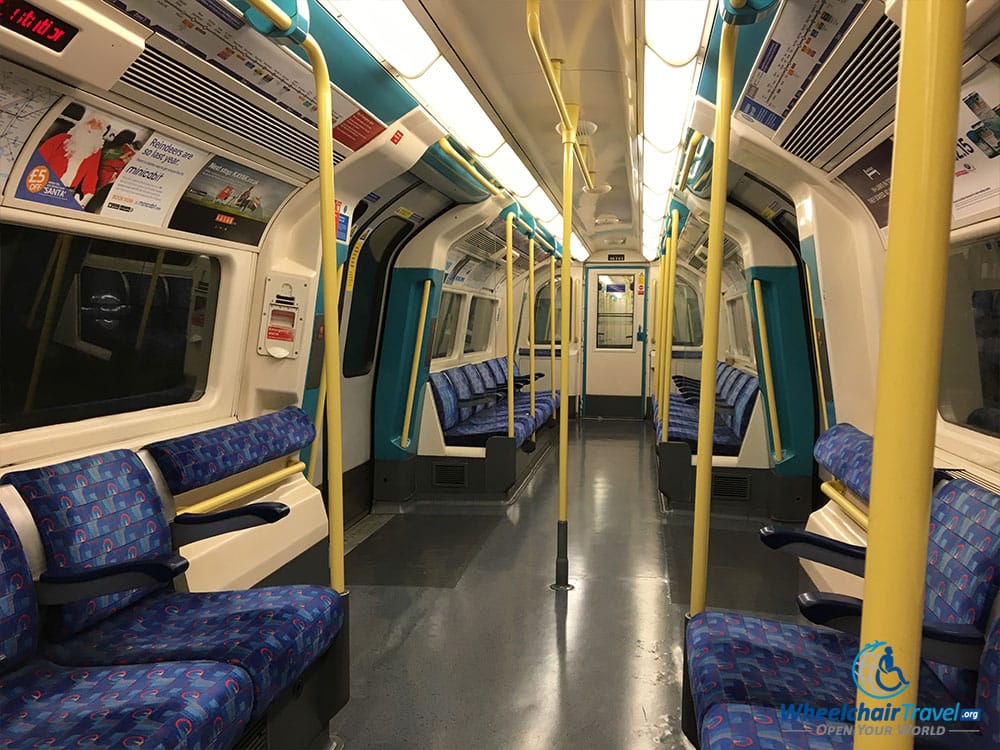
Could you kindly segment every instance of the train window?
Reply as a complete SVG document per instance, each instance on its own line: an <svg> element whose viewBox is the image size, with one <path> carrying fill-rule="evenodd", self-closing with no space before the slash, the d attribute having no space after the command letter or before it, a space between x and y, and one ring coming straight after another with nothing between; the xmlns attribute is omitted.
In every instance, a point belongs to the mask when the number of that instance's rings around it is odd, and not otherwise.
<svg viewBox="0 0 1000 750"><path fill-rule="evenodd" d="M199 400L206 387L220 277L220 262L205 255L159 249L4 224L0 226L0 280L0 431L7 432Z"/></svg>
<svg viewBox="0 0 1000 750"><path fill-rule="evenodd" d="M414 227L412 223L398 216L390 216L377 225L366 239L358 255L354 278L354 292L351 302L347 336L344 349L343 368L345 377L361 376L370 372L374 363L386 281L395 252Z"/></svg>
<svg viewBox="0 0 1000 750"><path fill-rule="evenodd" d="M687 281L677 277L674 298L673 346L700 346L702 342L702 324L700 308L697 292Z"/></svg>
<svg viewBox="0 0 1000 750"><path fill-rule="evenodd" d="M753 360L753 352L752 335L747 306L748 300L746 293L726 299L731 325L732 352L737 356L747 360Z"/></svg>
<svg viewBox="0 0 1000 750"><path fill-rule="evenodd" d="M552 344L552 338L549 321L551 301L551 293L550 284L546 283L536 292L535 311L535 344ZM560 282L556 282L555 317L555 343L559 345L561 338L561 311L562 301L560 291Z"/></svg>
<svg viewBox="0 0 1000 750"><path fill-rule="evenodd" d="M464 353L485 352L489 347L496 307L496 301L482 297L472 297L471 301L464 348Z"/></svg>
<svg viewBox="0 0 1000 750"><path fill-rule="evenodd" d="M610 275L600 274L598 279L597 302L597 339L596 348L601 349L632 349L633 343L635 274L622 274Z"/></svg>
<svg viewBox="0 0 1000 750"><path fill-rule="evenodd" d="M463 295L445 290L442 294L437 326L435 330L432 352L432 359L449 357L453 352L458 326L459 316Z"/></svg>
<svg viewBox="0 0 1000 750"><path fill-rule="evenodd" d="M955 424L1000 437L1000 238L993 237L951 250L949 262L939 410L944 419Z"/></svg>

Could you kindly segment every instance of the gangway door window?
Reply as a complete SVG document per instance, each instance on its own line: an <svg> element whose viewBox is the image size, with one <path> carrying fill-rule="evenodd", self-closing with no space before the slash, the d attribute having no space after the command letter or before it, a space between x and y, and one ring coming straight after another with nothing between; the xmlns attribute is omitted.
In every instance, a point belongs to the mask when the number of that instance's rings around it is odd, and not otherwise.
<svg viewBox="0 0 1000 750"><path fill-rule="evenodd" d="M685 280L678 278L676 284L674 302L673 345L696 347L702 345L702 320L698 296L693 286Z"/></svg>
<svg viewBox="0 0 1000 750"><path fill-rule="evenodd" d="M943 348L939 411L946 421L1000 438L1000 237L995 236L952 249L949 261L948 287Z"/></svg>
<svg viewBox="0 0 1000 750"><path fill-rule="evenodd" d="M199 400L206 389L220 279L220 262L204 254L161 249L0 223L0 396L0 431L7 432Z"/></svg>
<svg viewBox="0 0 1000 750"><path fill-rule="evenodd" d="M601 349L632 349L634 344L634 308L635 274L620 274L612 275L600 274L598 281L597 310L597 337L596 348Z"/></svg>
<svg viewBox="0 0 1000 750"><path fill-rule="evenodd" d="M552 299L550 284L546 282L536 293L535 306L535 344L553 344L553 332L550 323L550 314ZM561 284L557 280L556 289L554 323L554 343L559 344L561 340L561 315L562 303L560 290Z"/></svg>

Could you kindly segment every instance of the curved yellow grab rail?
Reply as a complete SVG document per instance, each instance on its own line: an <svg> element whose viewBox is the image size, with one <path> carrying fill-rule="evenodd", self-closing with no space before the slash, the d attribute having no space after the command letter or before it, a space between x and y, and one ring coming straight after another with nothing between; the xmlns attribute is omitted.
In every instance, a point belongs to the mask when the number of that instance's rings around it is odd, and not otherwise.
<svg viewBox="0 0 1000 750"><path fill-rule="evenodd" d="M452 146L447 137L439 139L438 144L445 152L449 156L462 166L470 175L493 195L496 196L501 194L502 190L487 179L475 167Z"/></svg>
<svg viewBox="0 0 1000 750"><path fill-rule="evenodd" d="M762 285L759 279L753 279L753 285L759 332L762 361L764 372L770 424L774 451L775 462L783 461L783 454L776 402L776 393L773 381L768 335L762 296Z"/></svg>
<svg viewBox="0 0 1000 750"><path fill-rule="evenodd" d="M869 525L869 517L850 500L843 492L844 486L838 481L828 481L821 484L820 488L822 493L839 507L856 523L867 532Z"/></svg>
<svg viewBox="0 0 1000 750"><path fill-rule="evenodd" d="M588 189L593 189L595 185L582 148L575 138L578 114L572 114L572 105L567 103L561 90L559 78L550 58L542 35L540 20L540 0L527 0L527 25L529 37L559 115L562 129L573 128L574 138L570 145L571 159L575 157ZM563 247L565 254L569 252L568 238L564 237ZM567 206L564 202L564 215Z"/></svg>
<svg viewBox="0 0 1000 750"><path fill-rule="evenodd" d="M695 152L703 137L700 132L694 131L688 145L680 180L677 186L678 191L685 191L690 171L693 161Z"/></svg>
<svg viewBox="0 0 1000 750"><path fill-rule="evenodd" d="M959 99L966 4L945 0L924 0L906 3L903 10L888 233L877 378L868 548L860 644L882 642L892 647L894 664L910 681L902 693L891 698L893 706L917 702L934 449L937 415L954 177L955 109ZM854 736L857 750L901 750L913 747L913 714L893 720L893 735L878 735L870 716L856 723ZM858 699L874 709L886 706L859 691Z"/></svg>
<svg viewBox="0 0 1000 750"><path fill-rule="evenodd" d="M227 506L256 492L278 483L289 477L301 472L305 469L305 464L299 460L283 468L245 483L207 499L190 506L177 509L177 515L193 513L208 513Z"/></svg>
<svg viewBox="0 0 1000 750"><path fill-rule="evenodd" d="M430 293L432 284L431 279L424 280L420 310L418 316L418 323L411 366L410 378L408 387L403 426L401 436L401 447L405 449L409 446L410 439L409 435L418 373L423 344L424 333Z"/></svg>
<svg viewBox="0 0 1000 750"><path fill-rule="evenodd" d="M344 575L343 465L342 454L342 413L341 398L338 305L336 232L338 219L335 209L334 154L332 130L333 115L331 85L328 68L322 49L314 38L307 34L301 44L312 67L317 97L317 107L320 198L320 221L323 276L323 292L326 334L324 355L327 389L326 418L327 448L326 461L328 478L329 560L332 587L340 593L346 590ZM278 30L287 31L293 26L291 18L269 0L249 0L250 5L269 20Z"/></svg>
<svg viewBox="0 0 1000 750"><path fill-rule="evenodd" d="M731 116L734 58L738 31L733 24L723 23L719 56L714 135L715 147L711 173L712 184L710 210L708 255L705 286L705 303L699 401L698 444L696 471L690 614L694 615L704 611L707 592L708 539L710 523L713 444L715 415L716 355L718 350L723 249L727 195L727 178Z"/></svg>

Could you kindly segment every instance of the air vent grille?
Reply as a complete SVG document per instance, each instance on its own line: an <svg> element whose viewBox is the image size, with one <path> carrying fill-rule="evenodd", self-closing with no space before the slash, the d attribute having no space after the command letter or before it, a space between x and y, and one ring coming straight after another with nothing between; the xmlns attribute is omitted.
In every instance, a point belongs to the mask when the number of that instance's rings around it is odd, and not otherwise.
<svg viewBox="0 0 1000 750"><path fill-rule="evenodd" d="M318 172L318 148L313 127L303 122L301 127L309 132L305 132L249 101L242 99L218 83L156 49L148 46L123 75L121 82L181 110L197 120L208 123L240 138L249 140L268 150L313 172ZM334 162L338 163L347 158L342 152L334 151Z"/></svg>
<svg viewBox="0 0 1000 750"><path fill-rule="evenodd" d="M467 486L466 464L442 463L435 463L433 466L433 484L436 487L463 488Z"/></svg>
<svg viewBox="0 0 1000 750"><path fill-rule="evenodd" d="M738 500L745 501L750 499L750 482L749 477L743 476L720 474L713 474L711 493L713 498L729 500Z"/></svg>
<svg viewBox="0 0 1000 750"><path fill-rule="evenodd" d="M491 258L501 251L505 249L505 243L501 241L491 233L484 229L480 229L468 235L462 239L460 244L466 249L470 248L479 251L485 258Z"/></svg>
<svg viewBox="0 0 1000 750"><path fill-rule="evenodd" d="M848 59L821 95L783 141L782 146L792 154L813 163L846 131L863 117L873 121L885 112L873 111L879 99L893 89L897 82L900 41L900 30L888 17L882 17Z"/></svg>

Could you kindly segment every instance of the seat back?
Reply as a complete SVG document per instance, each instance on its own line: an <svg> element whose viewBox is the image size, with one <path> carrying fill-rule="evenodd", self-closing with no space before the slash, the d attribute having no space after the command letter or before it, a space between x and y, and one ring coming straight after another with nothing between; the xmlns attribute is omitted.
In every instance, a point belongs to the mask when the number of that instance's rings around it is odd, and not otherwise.
<svg viewBox="0 0 1000 750"><path fill-rule="evenodd" d="M476 366L471 364L466 364L460 368L470 384L474 398L486 395L487 390L485 382ZM480 404L474 407L474 413L481 411L485 408L486 404Z"/></svg>
<svg viewBox="0 0 1000 750"><path fill-rule="evenodd" d="M12 472L2 480L15 488L28 507L39 531L48 567L76 571L171 552L169 524L151 476L136 454L128 450L115 450L41 468ZM159 587L150 586L53 607L46 625L53 640L62 640L144 597Z"/></svg>
<svg viewBox="0 0 1000 750"><path fill-rule="evenodd" d="M953 479L940 486L935 493L930 522L925 594L925 619L949 623L970 624L982 629L987 628L990 610L1000 586L1000 496L963 479ZM928 662L929 666L953 695L965 697L975 693L975 674L946 665Z"/></svg>
<svg viewBox="0 0 1000 750"><path fill-rule="evenodd" d="M739 382L739 387L735 391L733 404L734 408L731 427L741 441L745 437L757 395L760 389L758 377L744 373Z"/></svg>
<svg viewBox="0 0 1000 750"><path fill-rule="evenodd" d="M1000 617L992 625L980 663L976 706L980 709L980 732L996 746L1000 746Z"/></svg>
<svg viewBox="0 0 1000 750"><path fill-rule="evenodd" d="M475 395L471 383L461 367L448 369L445 374L451 382L457 395L459 400L465 400L472 399ZM459 406L459 422L463 422L469 419L476 411L472 406Z"/></svg>
<svg viewBox="0 0 1000 750"><path fill-rule="evenodd" d="M20 541L4 508L0 504L0 658L0 675L13 670L32 656L38 643L38 615L31 570Z"/></svg>
<svg viewBox="0 0 1000 750"><path fill-rule="evenodd" d="M830 428L819 437L814 447L814 458L819 465L828 471L859 497L867 501L870 495L873 438L848 423L840 423Z"/></svg>
<svg viewBox="0 0 1000 750"><path fill-rule="evenodd" d="M489 360L485 363L489 368L493 375L495 381L498 386L505 384L507 382L506 371L506 358L494 358Z"/></svg>
<svg viewBox="0 0 1000 750"><path fill-rule="evenodd" d="M494 374L487 362L482 362L475 365L474 366L488 391L495 391L498 385Z"/></svg>
<svg viewBox="0 0 1000 750"><path fill-rule="evenodd" d="M443 371L430 374L429 378L435 404L443 432L449 430L459 422L460 411L458 405L458 395L451 381Z"/></svg>
<svg viewBox="0 0 1000 750"><path fill-rule="evenodd" d="M296 407L288 407L279 411L226 426L159 441L146 447L159 467L171 492L175 495L204 486L297 451L311 443L315 437L315 429L311 418L303 410Z"/></svg>

